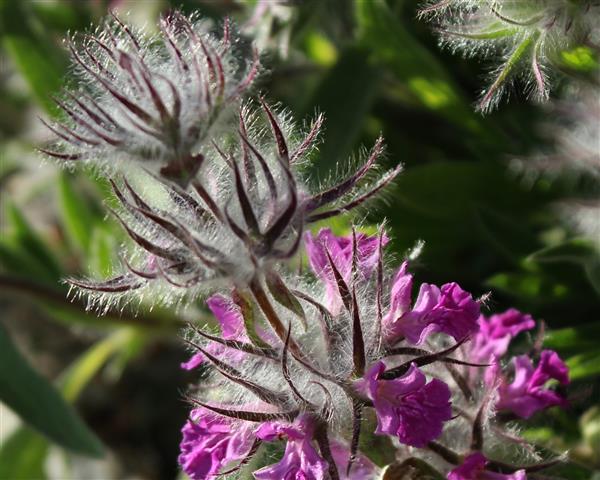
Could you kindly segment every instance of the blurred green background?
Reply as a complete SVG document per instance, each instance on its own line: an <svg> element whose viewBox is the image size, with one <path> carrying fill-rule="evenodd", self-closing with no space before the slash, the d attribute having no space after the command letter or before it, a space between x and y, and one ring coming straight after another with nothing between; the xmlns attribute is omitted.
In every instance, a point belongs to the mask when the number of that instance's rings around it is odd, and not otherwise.
<svg viewBox="0 0 600 480"><path fill-rule="evenodd" d="M561 202L584 201L599 197L599 183L583 175L525 175L511 167L511 159L523 160L553 147L539 127L548 112L516 92L509 103L484 118L471 108L482 85L483 66L439 50L429 25L416 19L417 3L407 0L313 0L265 3L261 8L255 1L148 0L126 1L86 0L0 0L0 183L2 206L0 245L0 463L0 480L67 479L173 479L179 476L176 462L180 429L189 410L181 395L195 376L178 369L188 355L178 338L186 321L198 321L204 314L202 307L184 311L153 310L111 311L101 318L85 312L85 299L67 300L66 276L108 276L123 236L102 205L113 201L104 182L84 172L68 172L41 160L34 150L49 137L38 118L56 115L51 96L71 80L62 40L71 32L88 29L112 8L139 24L154 25L159 14L170 8L197 11L219 24L229 14L245 36L255 36L268 72L259 79L256 90L291 110L297 120L308 121L318 110L326 114L326 128L312 175L315 181L335 174L336 165L371 145L381 131L386 139L388 164L405 163L405 171L380 203L358 213L354 219L370 224L386 219L398 258L422 239L426 245L415 267L418 280L436 283L455 281L478 297L491 290L490 312L514 306L547 323L546 347L556 349L572 369L571 409L551 410L518 427L527 438L557 452L570 450L573 462L561 468L564 478L591 478L600 466L600 244L569 229L556 212ZM597 58L587 56L585 65L574 62L568 68L583 75L597 70ZM561 81L554 94L560 98L569 82Z"/></svg>

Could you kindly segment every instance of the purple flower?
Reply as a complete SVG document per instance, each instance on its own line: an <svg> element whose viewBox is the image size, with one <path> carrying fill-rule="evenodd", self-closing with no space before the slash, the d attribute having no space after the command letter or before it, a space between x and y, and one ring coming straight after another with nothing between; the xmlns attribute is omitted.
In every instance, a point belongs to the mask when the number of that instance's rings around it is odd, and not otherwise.
<svg viewBox="0 0 600 480"><path fill-rule="evenodd" d="M265 422L256 431L256 436L265 441L271 441L283 438L287 439L287 443L283 458L277 463L263 468L253 473L256 480L323 480L327 478L328 464L317 452L313 445L314 423L308 415L301 415L296 420L293 425L279 422Z"/></svg>
<svg viewBox="0 0 600 480"><path fill-rule="evenodd" d="M411 311L413 278L412 274L407 273L408 264L405 260L394 276L392 283L390 298L390 306L389 310L382 320L383 330L387 344L393 344L400 337L402 337L402 318Z"/></svg>
<svg viewBox="0 0 600 480"><path fill-rule="evenodd" d="M412 311L396 320L396 324L392 329L397 335L404 336L410 343L419 344L423 342L429 334L436 332L442 332L451 336L457 341L478 331L479 327L477 321L480 315L480 306L467 291L463 291L457 283L447 283L440 288L431 284L422 284L416 301Z"/></svg>
<svg viewBox="0 0 600 480"><path fill-rule="evenodd" d="M353 236L336 237L329 228L320 230L315 238L309 231L305 235L305 243L309 261L312 269L326 287L326 298L325 303L332 313L338 313L342 306L342 302L339 294L338 287L327 257L326 250L328 251L336 267L345 281L349 282L351 278L353 253ZM363 279L367 280L371 275L376 267L379 259L379 238L375 236L369 236L363 233L356 233L357 245L357 268ZM390 240L385 235L382 240L383 246Z"/></svg>
<svg viewBox="0 0 600 480"><path fill-rule="evenodd" d="M387 434L397 436L402 443L417 447L425 447L428 442L436 438L441 434L444 422L449 420L452 416L450 399L452 395L447 385L439 379L433 379L427 384L425 376L413 363L405 375L393 380L384 380L379 378L387 368L382 361L376 363L369 369L364 378L357 383L356 388L372 400L377 416L378 425L375 433L380 435Z"/></svg>
<svg viewBox="0 0 600 480"><path fill-rule="evenodd" d="M197 408L192 411L190 417L182 429L183 438L180 444L180 454L178 460L184 472L193 480L207 479L214 475L219 473L222 468L233 462L244 459L248 454L252 446L254 437L251 425L226 418L203 408Z"/></svg>
<svg viewBox="0 0 600 480"><path fill-rule="evenodd" d="M485 456L479 452L474 452L465 458L462 464L450 472L447 477L448 480L526 480L526 475L524 470L519 470L511 474L503 474L486 471L485 468L488 462Z"/></svg>
<svg viewBox="0 0 600 480"><path fill-rule="evenodd" d="M336 465L341 480L371 480L379 477L379 470L368 458L363 455L357 454L350 471L350 475L346 475L347 468L350 456L350 449L345 445L336 441L330 441L330 447L331 453Z"/></svg>
<svg viewBox="0 0 600 480"><path fill-rule="evenodd" d="M524 314L513 308L512 308L501 314L495 314L488 318L482 315L479 318L480 331L473 337L472 349L471 353L474 360L482 362L488 362L495 358L499 359L505 354L512 339L521 332L527 330L532 330L535 326L535 322L531 315Z"/></svg>
<svg viewBox="0 0 600 480"><path fill-rule="evenodd" d="M546 350L541 352L541 356L538 366L534 368L531 359L525 355L513 358L514 372L514 379L510 385L502 378L499 390L499 400L495 407L500 410L508 410L522 418L528 418L538 411L551 406L567 406L567 400L558 393L545 387L546 382L553 379L564 385L569 384L568 368L554 351Z"/></svg>
<svg viewBox="0 0 600 480"><path fill-rule="evenodd" d="M293 424L277 422L264 422L255 432L257 437L264 441L272 441L280 439L287 439L286 449L282 458L278 463L264 468L254 473L255 478L259 480L324 480L328 478L328 462L319 455L313 445L314 421L307 415L300 415ZM370 460L362 455L357 455L350 471L350 475L346 475L347 466L350 456L350 451L348 447L337 441L330 441L330 451L337 468L340 480L370 480L377 476L378 469Z"/></svg>
<svg viewBox="0 0 600 480"><path fill-rule="evenodd" d="M229 299L219 294L215 294L209 298L206 303L220 324L223 339L246 341L247 337L245 331L242 314L237 306ZM191 357L187 362L181 364L181 367L186 370L191 370L202 364L205 360L204 356L200 351ZM207 348L208 352L214 355L222 354L228 348L223 345L216 343L211 343ZM236 351L232 351L232 357L239 362L244 356L243 352Z"/></svg>

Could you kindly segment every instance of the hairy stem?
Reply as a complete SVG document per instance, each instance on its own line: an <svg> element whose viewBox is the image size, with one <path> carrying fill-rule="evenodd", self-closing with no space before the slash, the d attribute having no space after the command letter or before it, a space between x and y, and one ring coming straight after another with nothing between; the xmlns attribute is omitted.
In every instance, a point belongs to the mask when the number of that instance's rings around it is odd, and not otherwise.
<svg viewBox="0 0 600 480"><path fill-rule="evenodd" d="M68 300L65 292L21 278L4 275L0 275L0 286L3 292L11 291L30 296L40 301L50 303L56 306L65 307L71 310L75 310L83 315L90 316L86 310L86 306L85 302L79 299ZM178 329L184 321L174 316L169 318L159 317L155 315L134 315L123 312L110 312L100 317L94 317L93 320L101 323L110 324L128 325L156 329Z"/></svg>

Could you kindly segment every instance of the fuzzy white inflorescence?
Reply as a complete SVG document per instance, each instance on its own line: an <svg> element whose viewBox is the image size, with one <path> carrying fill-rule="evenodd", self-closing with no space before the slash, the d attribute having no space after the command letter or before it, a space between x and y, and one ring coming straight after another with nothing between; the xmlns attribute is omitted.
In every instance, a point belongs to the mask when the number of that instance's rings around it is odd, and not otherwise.
<svg viewBox="0 0 600 480"><path fill-rule="evenodd" d="M435 23L441 44L465 55L498 58L497 65L491 72L489 85L483 90L478 107L480 111L487 112L495 108L515 78L520 78L526 86L526 91L541 100L547 99L549 94L552 72L560 67L563 53L576 47L596 45L600 34L597 19L600 12L600 4L591 0L438 0L425 5L421 10L421 15Z"/></svg>
<svg viewBox="0 0 600 480"><path fill-rule="evenodd" d="M320 114L304 132L295 126L288 113L271 108L262 98L254 106L243 97L258 74L257 57L244 61L240 51L236 53L228 21L221 40L215 39L204 22L175 12L161 18L159 34L148 38L115 17L93 35L84 35L69 43L79 82L76 90L67 90L57 101L65 120L48 126L56 135L56 143L42 152L67 164L92 164L101 175L108 175L121 207L114 213L131 239L131 246L123 250L123 268L118 276L102 282L74 280L70 283L89 293L90 307L106 308L121 298L167 304L192 299L223 281L245 286L278 262L294 257L306 225L355 208L383 189L400 172L400 166L374 176L384 147L379 139L362 165L339 183L319 188L309 188L305 173L319 138L323 118Z"/></svg>
<svg viewBox="0 0 600 480"><path fill-rule="evenodd" d="M176 12L161 18L158 33L150 37L114 16L92 34L78 34L67 42L72 56L77 88L67 91L56 101L64 113L64 121L48 125L57 136L57 142L47 154L64 159L89 162L110 172L120 171L130 161L139 161L151 169L160 166L165 174L183 182L194 173L195 158L202 143L215 136L235 112L240 99L256 77L259 64L256 56L247 61L238 42L234 42L227 22L221 39L210 33L209 24L194 15L186 17Z"/></svg>

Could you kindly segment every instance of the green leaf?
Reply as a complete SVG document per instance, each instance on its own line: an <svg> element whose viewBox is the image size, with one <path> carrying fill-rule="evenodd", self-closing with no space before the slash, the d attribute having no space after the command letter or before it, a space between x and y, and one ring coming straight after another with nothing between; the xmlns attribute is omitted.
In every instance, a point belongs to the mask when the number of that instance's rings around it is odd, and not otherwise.
<svg viewBox="0 0 600 480"><path fill-rule="evenodd" d="M45 27L53 29L63 35L65 31L74 30L82 30L88 27L93 20L89 5L84 2L68 2L66 3L54 1L43 1L41 2L32 2L31 7L37 18Z"/></svg>
<svg viewBox="0 0 600 480"><path fill-rule="evenodd" d="M533 244L531 234L522 235L520 225L530 225L531 218L546 200L546 196L538 193L525 191L506 174L505 166L495 162L439 161L407 168L396 180L393 192L389 194L389 206L382 209L382 214L388 218L393 229L394 246L397 251L405 251L413 247L417 241L424 240L426 245L422 257L424 265L435 265L434 272L440 276L429 281L453 279L460 282L480 283L490 272L487 265L497 261L499 250L514 263L515 252L519 253L528 252ZM466 267L457 272L457 259ZM493 244L494 250L488 248Z"/></svg>
<svg viewBox="0 0 600 480"><path fill-rule="evenodd" d="M600 65L598 61L598 56L590 47L584 46L579 46L570 50L562 51L560 55L563 63L568 68L582 72L592 72L598 69Z"/></svg>
<svg viewBox="0 0 600 480"><path fill-rule="evenodd" d="M95 344L89 349L74 363L62 374L60 383L62 383L62 392L66 399L70 401L75 401L85 386L108 360L109 358L117 353L122 349L126 348L129 343L134 341L140 332L135 329L122 327Z"/></svg>
<svg viewBox="0 0 600 480"><path fill-rule="evenodd" d="M86 205L85 201L74 189L72 183L74 178L66 172L62 171L59 175L58 190L60 210L62 214L62 218L70 243L84 252L88 252L92 234L92 227L94 223L94 217Z"/></svg>
<svg viewBox="0 0 600 480"><path fill-rule="evenodd" d="M583 414L580 419L580 428L584 442L590 447L590 451L600 453L600 405L595 405Z"/></svg>
<svg viewBox="0 0 600 480"><path fill-rule="evenodd" d="M37 435L31 430L21 425L3 441L0 450L0 479L21 480L45 480L47 477L45 473L44 466L49 447L48 443L44 437Z"/></svg>
<svg viewBox="0 0 600 480"><path fill-rule="evenodd" d="M470 107L469 102L465 101L461 92L443 66L408 30L395 16L383 0L372 0L368 1L356 0L356 16L359 29L359 38L362 44L370 49L374 59L379 65L386 66L396 78L405 84L417 100L426 108L437 112L448 119L470 131L486 135L485 131L481 128L480 122Z"/></svg>
<svg viewBox="0 0 600 480"><path fill-rule="evenodd" d="M542 249L531 254L528 258L529 261L536 262L561 262L565 261L575 263L583 264L587 262L589 258L597 255L597 251L589 240L582 238L575 238L563 243Z"/></svg>
<svg viewBox="0 0 600 480"><path fill-rule="evenodd" d="M309 104L309 110L305 111L305 115L313 115L312 109L315 105L325 113L325 126L326 134L323 138L323 143L319 145L318 161L313 167L315 171L322 175L332 170L338 162L346 161L355 147L365 123L366 116L371 108L377 89L379 76L378 71L368 61L368 56L363 50L355 48L348 48L342 52L339 59L323 78Z"/></svg>
<svg viewBox="0 0 600 480"><path fill-rule="evenodd" d="M544 342L544 346L548 348L564 351L578 350L578 351L595 349L598 345L598 340L600 337L600 322L596 321L583 325L548 331L545 336Z"/></svg>
<svg viewBox="0 0 600 480"><path fill-rule="evenodd" d="M50 250L42 239L33 229L19 209L13 203L7 203L7 219L10 233L5 240L3 253L10 256L11 255L19 257L31 265L34 265L35 271L42 273L44 279L54 282L57 282L62 276L62 271L58 262ZM24 273L23 268L20 273Z"/></svg>
<svg viewBox="0 0 600 480"><path fill-rule="evenodd" d="M583 238L575 238L561 244L540 250L530 255L527 259L529 262L540 263L557 263L564 262L576 264L583 268L587 278L598 294L600 295L600 253L595 245L587 239Z"/></svg>
<svg viewBox="0 0 600 480"><path fill-rule="evenodd" d="M485 282L485 285L503 292L513 295L521 300L525 300L535 304L543 305L547 305L565 298L571 293L568 285L563 283L557 282L536 273L525 272L509 273L499 273L493 276Z"/></svg>
<svg viewBox="0 0 600 480"><path fill-rule="evenodd" d="M523 256L538 246L535 236L528 227L516 219L514 215L506 215L486 207L478 207L475 213L477 221L476 224L483 240L502 256L510 262L516 265Z"/></svg>
<svg viewBox="0 0 600 480"><path fill-rule="evenodd" d="M13 344L4 328L0 326L0 399L30 425L58 444L74 452L95 457L103 456L103 448L100 442L81 420L76 413L65 401L51 384L36 372L31 367L23 358Z"/></svg>
<svg viewBox="0 0 600 480"><path fill-rule="evenodd" d="M26 276L29 277L34 277L45 283L55 283L56 279L55 275L49 275L47 270L34 258L27 251L23 251L14 239L8 238L0 238L0 265L8 272L20 277Z"/></svg>
<svg viewBox="0 0 600 480"><path fill-rule="evenodd" d="M285 283L276 272L271 271L266 274L266 283L269 290L273 297L277 302L296 315L301 321L305 330L309 329L308 328L306 317L303 307L295 296L288 288Z"/></svg>
<svg viewBox="0 0 600 480"><path fill-rule="evenodd" d="M589 468L580 464L573 462L564 462L543 472L551 478L556 478L572 480L600 480L600 473L597 471L593 471ZM561 434L557 432L557 434Z"/></svg>
<svg viewBox="0 0 600 480"><path fill-rule="evenodd" d="M600 352L596 351L590 351L573 356L566 360L566 363L569 368L569 376L571 380L577 380L593 376L600 374Z"/></svg>
<svg viewBox="0 0 600 480"><path fill-rule="evenodd" d="M105 278L111 275L113 267L114 254L115 250L115 241L114 236L103 227L96 226L93 230L90 242L88 259L90 263L90 274L98 277Z"/></svg>
<svg viewBox="0 0 600 480"><path fill-rule="evenodd" d="M256 330L257 322L263 319L257 314L251 295L248 293L240 290L236 290L233 298L235 303L239 306L243 319L246 333L251 342L256 346L268 348L270 346L261 339Z"/></svg>
<svg viewBox="0 0 600 480"><path fill-rule="evenodd" d="M53 115L57 114L58 110L50 96L62 89L62 78L66 70L66 55L61 49L54 47L52 39L45 36L43 30L36 24L30 2L23 2L11 0L0 0L0 27L2 31L2 44L19 71L26 80L32 92L42 107L49 113Z"/></svg>
<svg viewBox="0 0 600 480"><path fill-rule="evenodd" d="M309 57L317 64L328 67L333 65L337 59L338 53L334 45L323 35L318 32L312 31L304 38L305 49Z"/></svg>
<svg viewBox="0 0 600 480"><path fill-rule="evenodd" d="M432 466L423 460L415 457L411 457L401 462L397 462L388 466L385 471L382 480L443 480L445 477Z"/></svg>
<svg viewBox="0 0 600 480"><path fill-rule="evenodd" d="M88 383L100 370L112 356L124 353L126 358L119 357L121 362L125 362L130 359L138 352L142 341L146 339L147 335L137 329L125 327L118 330L109 335L92 346L73 363L61 376L59 380L63 394L68 401L74 402ZM32 479L41 480L45 479L44 464L50 445L47 439L25 426L21 426L5 441L0 449L0 479L28 480Z"/></svg>

